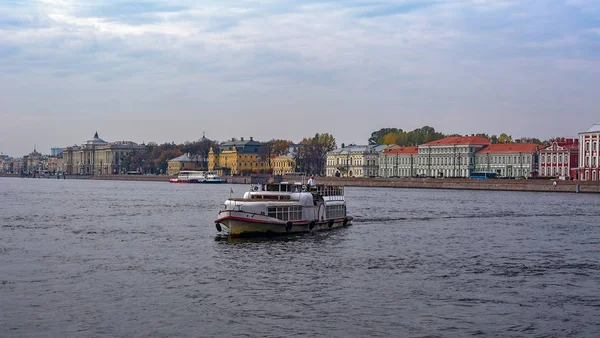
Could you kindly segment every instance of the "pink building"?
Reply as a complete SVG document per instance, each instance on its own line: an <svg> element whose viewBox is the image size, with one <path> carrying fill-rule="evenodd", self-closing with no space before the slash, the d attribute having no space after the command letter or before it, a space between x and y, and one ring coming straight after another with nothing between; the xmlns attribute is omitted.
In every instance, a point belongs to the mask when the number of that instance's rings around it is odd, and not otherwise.
<svg viewBox="0 0 600 338"><path fill-rule="evenodd" d="M572 179L579 179L578 173L579 161L579 148L578 139L563 139L552 142L552 144L539 150L539 175L542 177L569 177Z"/></svg>
<svg viewBox="0 0 600 338"><path fill-rule="evenodd" d="M579 133L579 161L580 165L579 170L579 176L581 180L600 181L599 154L600 132L600 122L590 127L586 132Z"/></svg>

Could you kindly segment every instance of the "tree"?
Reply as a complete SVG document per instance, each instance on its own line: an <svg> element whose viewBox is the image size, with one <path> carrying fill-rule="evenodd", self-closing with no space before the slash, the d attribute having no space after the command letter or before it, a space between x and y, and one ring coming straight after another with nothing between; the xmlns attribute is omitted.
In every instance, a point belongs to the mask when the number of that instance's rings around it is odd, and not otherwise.
<svg viewBox="0 0 600 338"><path fill-rule="evenodd" d="M370 145L383 144L383 138L386 134L393 133L402 132L402 130L401 129L393 128L383 128L377 131L373 132L372 132L371 136L368 141L369 146Z"/></svg>
<svg viewBox="0 0 600 338"><path fill-rule="evenodd" d="M297 171L304 172L310 174L323 175L325 171L326 161L328 152L336 149L336 145L335 138L331 135L327 133L322 134L317 134L311 138L304 138L300 143L301 146L297 149L295 157L297 167Z"/></svg>
<svg viewBox="0 0 600 338"><path fill-rule="evenodd" d="M425 126L406 133L401 129L392 128L382 129L387 131L384 135L379 138L376 144L396 144L402 146L413 146L437 140L447 136L435 131L434 127ZM382 130L372 133L372 137L378 136L381 131ZM370 138L369 142L371 142Z"/></svg>
<svg viewBox="0 0 600 338"><path fill-rule="evenodd" d="M501 143L513 143L512 136L504 133L502 133L498 138L498 142Z"/></svg>
<svg viewBox="0 0 600 338"><path fill-rule="evenodd" d="M293 143L287 140L277 140L273 139L264 143L260 149L258 156L259 160L266 162L268 169L272 167L271 163L273 158L289 153L289 146Z"/></svg>

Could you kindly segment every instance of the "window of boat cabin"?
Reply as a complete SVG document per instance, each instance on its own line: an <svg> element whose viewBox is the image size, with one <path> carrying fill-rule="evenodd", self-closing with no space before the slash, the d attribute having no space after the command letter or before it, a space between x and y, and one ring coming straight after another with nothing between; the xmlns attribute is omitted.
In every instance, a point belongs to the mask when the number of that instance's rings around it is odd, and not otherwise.
<svg viewBox="0 0 600 338"><path fill-rule="evenodd" d="M326 208L326 218L330 219L333 218L341 218L346 216L346 209L345 205L328 205Z"/></svg>
<svg viewBox="0 0 600 338"><path fill-rule="evenodd" d="M268 216L271 217L276 218L283 221L302 220L302 206L273 206L268 208Z"/></svg>

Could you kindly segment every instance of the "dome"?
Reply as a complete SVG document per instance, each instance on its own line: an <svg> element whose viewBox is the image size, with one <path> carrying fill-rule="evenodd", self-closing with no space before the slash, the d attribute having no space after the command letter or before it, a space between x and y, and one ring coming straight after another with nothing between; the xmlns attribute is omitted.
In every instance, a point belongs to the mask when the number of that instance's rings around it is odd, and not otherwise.
<svg viewBox="0 0 600 338"><path fill-rule="evenodd" d="M96 132L93 138L89 140L88 140L82 145L88 145L92 146L105 145L108 143L98 137L98 133Z"/></svg>
<svg viewBox="0 0 600 338"><path fill-rule="evenodd" d="M203 135L199 140L198 138L198 142L200 142L211 141L205 137L205 133L203 131Z"/></svg>

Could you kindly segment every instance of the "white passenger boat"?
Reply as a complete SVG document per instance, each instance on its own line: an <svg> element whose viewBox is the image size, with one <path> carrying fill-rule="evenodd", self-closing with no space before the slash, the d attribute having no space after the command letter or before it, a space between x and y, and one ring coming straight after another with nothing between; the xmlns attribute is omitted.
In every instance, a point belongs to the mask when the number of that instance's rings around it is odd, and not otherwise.
<svg viewBox="0 0 600 338"><path fill-rule="evenodd" d="M346 215L346 203L342 187L321 185L309 186L298 183L283 183L266 183L259 186L254 186L240 198L230 198L225 201L215 221L215 225L218 231L223 231L222 226L226 227L232 237L255 235L263 235L297 233L332 229L349 225L354 217Z"/></svg>
<svg viewBox="0 0 600 338"><path fill-rule="evenodd" d="M178 177L174 179L170 179L170 183L226 183L226 181L213 172L209 171L199 171L185 170L179 172Z"/></svg>

